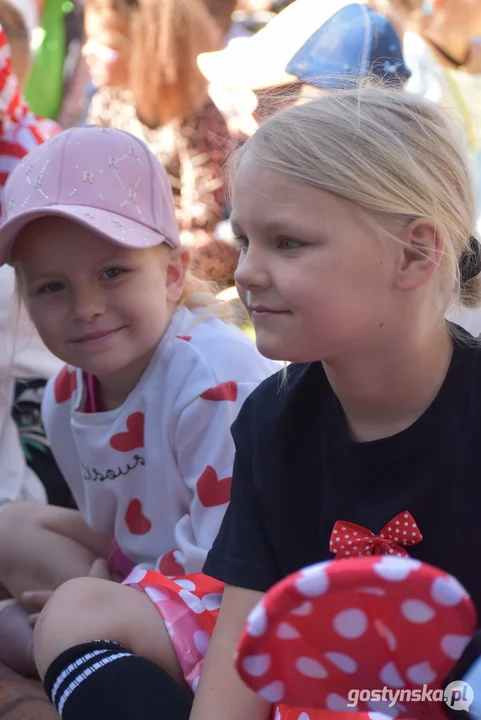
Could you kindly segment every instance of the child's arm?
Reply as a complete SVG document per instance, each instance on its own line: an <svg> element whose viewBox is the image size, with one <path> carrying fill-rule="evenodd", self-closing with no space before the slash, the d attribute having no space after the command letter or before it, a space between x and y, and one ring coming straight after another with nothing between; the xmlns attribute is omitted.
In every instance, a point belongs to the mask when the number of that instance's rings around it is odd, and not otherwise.
<svg viewBox="0 0 481 720"><path fill-rule="evenodd" d="M231 586L226 586L216 628L205 661L190 720L268 720L272 706L254 693L243 684L235 669L234 662L234 652L248 614L262 596L259 592Z"/></svg>
<svg viewBox="0 0 481 720"><path fill-rule="evenodd" d="M264 503L273 501L273 497L264 498L261 493L256 458L258 452L265 452L276 433L276 428L270 425L267 415L272 404L270 392L278 393L278 377L268 380L248 397L232 427L232 435L236 449L230 504L203 570L207 574L225 583L225 591L218 619L197 691L192 720L268 720L272 707L245 687L235 671L234 653L249 612L266 591L282 579L283 575L265 516Z"/></svg>
<svg viewBox="0 0 481 720"><path fill-rule="evenodd" d="M189 511L178 521L175 532L178 547L159 560L159 569L166 574L176 574L196 572L202 567L220 528L229 500L235 449L231 433L231 427L245 399L255 388L258 383L224 383L198 397L182 411L176 425L174 435L174 445L180 472L192 495ZM219 399L224 394L227 399ZM172 569L172 559L175 563Z"/></svg>

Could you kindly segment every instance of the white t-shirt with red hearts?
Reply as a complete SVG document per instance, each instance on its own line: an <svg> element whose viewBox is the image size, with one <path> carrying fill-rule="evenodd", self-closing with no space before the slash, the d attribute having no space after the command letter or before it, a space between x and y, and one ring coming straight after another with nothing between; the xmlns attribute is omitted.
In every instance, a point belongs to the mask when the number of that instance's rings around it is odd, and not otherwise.
<svg viewBox="0 0 481 720"><path fill-rule="evenodd" d="M65 366L47 386L43 408L43 421L54 455L85 520L98 533L111 533L121 552L135 564L158 569L169 575L200 571L219 529L228 504L234 457L234 446L230 428L247 396L266 378L279 370L280 365L261 356L250 339L237 328L216 318L199 320L199 311L178 310L139 383L120 408L107 412L93 413L83 412L87 390L81 370Z"/></svg>

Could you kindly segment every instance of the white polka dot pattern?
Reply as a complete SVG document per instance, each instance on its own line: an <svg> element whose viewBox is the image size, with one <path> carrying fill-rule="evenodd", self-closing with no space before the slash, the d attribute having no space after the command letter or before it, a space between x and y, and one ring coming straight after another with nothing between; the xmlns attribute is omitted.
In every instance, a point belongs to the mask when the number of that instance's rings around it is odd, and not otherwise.
<svg viewBox="0 0 481 720"><path fill-rule="evenodd" d="M368 622L366 616L363 611L357 608L352 608L342 611L334 617L333 624L336 633L342 637L352 639L360 637L366 630Z"/></svg>
<svg viewBox="0 0 481 720"><path fill-rule="evenodd" d="M280 623L277 629L277 637L281 639L296 639L300 637L300 633L294 626L286 622L282 622L284 623Z"/></svg>
<svg viewBox="0 0 481 720"><path fill-rule="evenodd" d="M404 720L419 717L419 707L400 696L391 709L387 701L361 696L355 707L349 698L352 687L377 689L384 686L396 693L426 685L430 689L437 689L442 678L446 678L476 628L477 618L473 604L459 584L442 571L416 561L377 555L358 558L353 563L322 563L289 576L272 588L252 611L234 656L236 667L245 684L273 704L272 719L277 720L347 720L354 711L361 720L386 720L389 716ZM222 584L201 574L172 578L150 571L132 575L135 585L149 595L162 616L188 683L195 692L222 596ZM443 720L444 714L436 708L429 710L429 720ZM336 713L336 717L324 716L325 709ZM309 596L304 595L306 578ZM380 565L386 570L383 575L378 572Z"/></svg>
<svg viewBox="0 0 481 720"><path fill-rule="evenodd" d="M402 603L401 608L402 613L406 619L413 623L419 624L428 622L430 620L435 616L435 612L432 607L431 607L424 602L416 599L408 599Z"/></svg>
<svg viewBox="0 0 481 720"><path fill-rule="evenodd" d="M400 674L394 662L390 662L381 669L380 675L380 679L383 685L396 688L401 688L405 686L405 683Z"/></svg>
<svg viewBox="0 0 481 720"><path fill-rule="evenodd" d="M455 578L451 577L447 578L439 577L433 583L431 593L433 600L440 605L447 606L455 606L467 597L466 591L464 589Z"/></svg>
<svg viewBox="0 0 481 720"><path fill-rule="evenodd" d="M366 555L379 554L385 554L394 557L404 557L409 558L409 553L404 549L422 541L422 535L411 514L407 511L400 513L382 528L377 536L368 529L359 525L344 521L337 521L332 531L330 541L330 551L334 554L336 559L355 558Z"/></svg>
<svg viewBox="0 0 481 720"><path fill-rule="evenodd" d="M324 569L321 564L320 566L314 566L302 571L296 582L296 586L300 593L308 598L317 597L323 594L327 591L329 584L328 576L324 573Z"/></svg>
<svg viewBox="0 0 481 720"><path fill-rule="evenodd" d="M257 605L249 615L246 628L247 633L253 637L261 637L267 630L267 616L263 603Z"/></svg>
<svg viewBox="0 0 481 720"><path fill-rule="evenodd" d="M349 656L343 653L333 652L326 652L325 657L334 665L344 673L352 674L356 672L358 668L358 666L355 660Z"/></svg>
<svg viewBox="0 0 481 720"><path fill-rule="evenodd" d="M274 682L263 688L257 693L264 699L269 702L273 703L282 701L284 697L284 686L282 682L278 681L274 681Z"/></svg>
<svg viewBox="0 0 481 720"><path fill-rule="evenodd" d="M271 660L270 655L265 653L260 655L252 656L245 657L242 662L243 667L248 674L252 676L259 677L265 675L269 668L271 664Z"/></svg>
<svg viewBox="0 0 481 720"><path fill-rule="evenodd" d="M348 707L348 700L344 697L336 693L329 693L326 699L326 709L338 712L347 711L354 711L357 709Z"/></svg>
<svg viewBox="0 0 481 720"><path fill-rule="evenodd" d="M310 678L321 679L328 677L328 673L325 667L315 659L308 657L300 657L296 662L296 667L299 672L303 675Z"/></svg>
<svg viewBox="0 0 481 720"><path fill-rule="evenodd" d="M311 614L313 609L313 605L310 601L306 601L297 607L290 612L294 615L301 616L306 616Z"/></svg>
<svg viewBox="0 0 481 720"><path fill-rule="evenodd" d="M472 603L442 571L409 558L396 558L374 555L361 557L350 563L330 562L307 568L283 580L265 595L260 605L262 634L252 637L251 620L239 643L236 665L243 680L250 688L266 697L282 684L282 702L292 707L325 709L338 712L371 712L374 718L384 717L417 718L415 707L402 696L402 702L395 702L391 708L385 699L359 698L356 707L348 705L351 688L390 688L393 692L423 686L435 689L442 678L446 677L476 626L476 614ZM269 669L259 678L245 671L241 659L267 655L270 660ZM281 720L296 720L296 715L285 714L281 705ZM302 599L307 596L310 605L304 609ZM268 665L264 656L262 670ZM315 712L312 720L319 720Z"/></svg>
<svg viewBox="0 0 481 720"><path fill-rule="evenodd" d="M468 644L471 638L465 635L459 635L447 634L441 640L441 649L446 655L448 657L453 660L458 660L461 656L464 650Z"/></svg>
<svg viewBox="0 0 481 720"><path fill-rule="evenodd" d="M436 678L436 673L429 662L427 661L409 667L406 672L408 679L415 685L431 684Z"/></svg>

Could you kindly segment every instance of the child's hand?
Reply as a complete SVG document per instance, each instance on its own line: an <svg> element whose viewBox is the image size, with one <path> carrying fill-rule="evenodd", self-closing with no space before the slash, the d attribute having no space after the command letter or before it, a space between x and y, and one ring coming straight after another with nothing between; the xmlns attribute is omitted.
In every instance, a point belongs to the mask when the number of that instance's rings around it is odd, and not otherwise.
<svg viewBox="0 0 481 720"><path fill-rule="evenodd" d="M89 577L98 578L120 583L124 578L116 573L111 573L109 568L108 563L105 559L101 558L95 560L91 567Z"/></svg>
<svg viewBox="0 0 481 720"><path fill-rule="evenodd" d="M92 565L89 573L89 577L102 579L109 580L113 579L109 569L108 564L106 560L102 558L99 558L94 561Z"/></svg>
<svg viewBox="0 0 481 720"><path fill-rule="evenodd" d="M34 627L43 608L53 593L54 591L46 590L44 591L26 591L21 594L19 602L30 613L28 621L31 627Z"/></svg>

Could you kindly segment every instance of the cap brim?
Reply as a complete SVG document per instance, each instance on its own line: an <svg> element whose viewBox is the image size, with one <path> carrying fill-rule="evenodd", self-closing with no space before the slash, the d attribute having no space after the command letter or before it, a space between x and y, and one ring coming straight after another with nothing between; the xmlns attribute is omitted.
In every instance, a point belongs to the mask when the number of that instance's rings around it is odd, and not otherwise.
<svg viewBox="0 0 481 720"><path fill-rule="evenodd" d="M200 54L197 59L199 69L208 81L227 90L259 90L288 84L298 81L297 77L287 72L287 66L294 55L305 43L316 29L323 25L333 14L352 3L352 0L296 0L287 7L258 32L248 38L235 38L221 51ZM368 0L360 0L360 4L365 4Z"/></svg>
<svg viewBox="0 0 481 720"><path fill-rule="evenodd" d="M257 55L251 55L252 46L243 44L250 42L251 38L239 38L224 50L200 54L197 59L197 63L200 70L209 83L219 86L227 90L260 90L290 84L296 81L296 77L285 72L280 65L276 67L268 62L259 62Z"/></svg>
<svg viewBox="0 0 481 720"><path fill-rule="evenodd" d="M143 249L165 243L176 248L180 243L179 238L171 238L134 220L127 219L112 212L99 209L92 209L86 206L53 204L39 209L33 209L20 214L5 222L0 228L0 265L10 262L12 249L16 239L24 227L34 220L48 216L55 216L65 218L86 227L113 244L132 249Z"/></svg>

